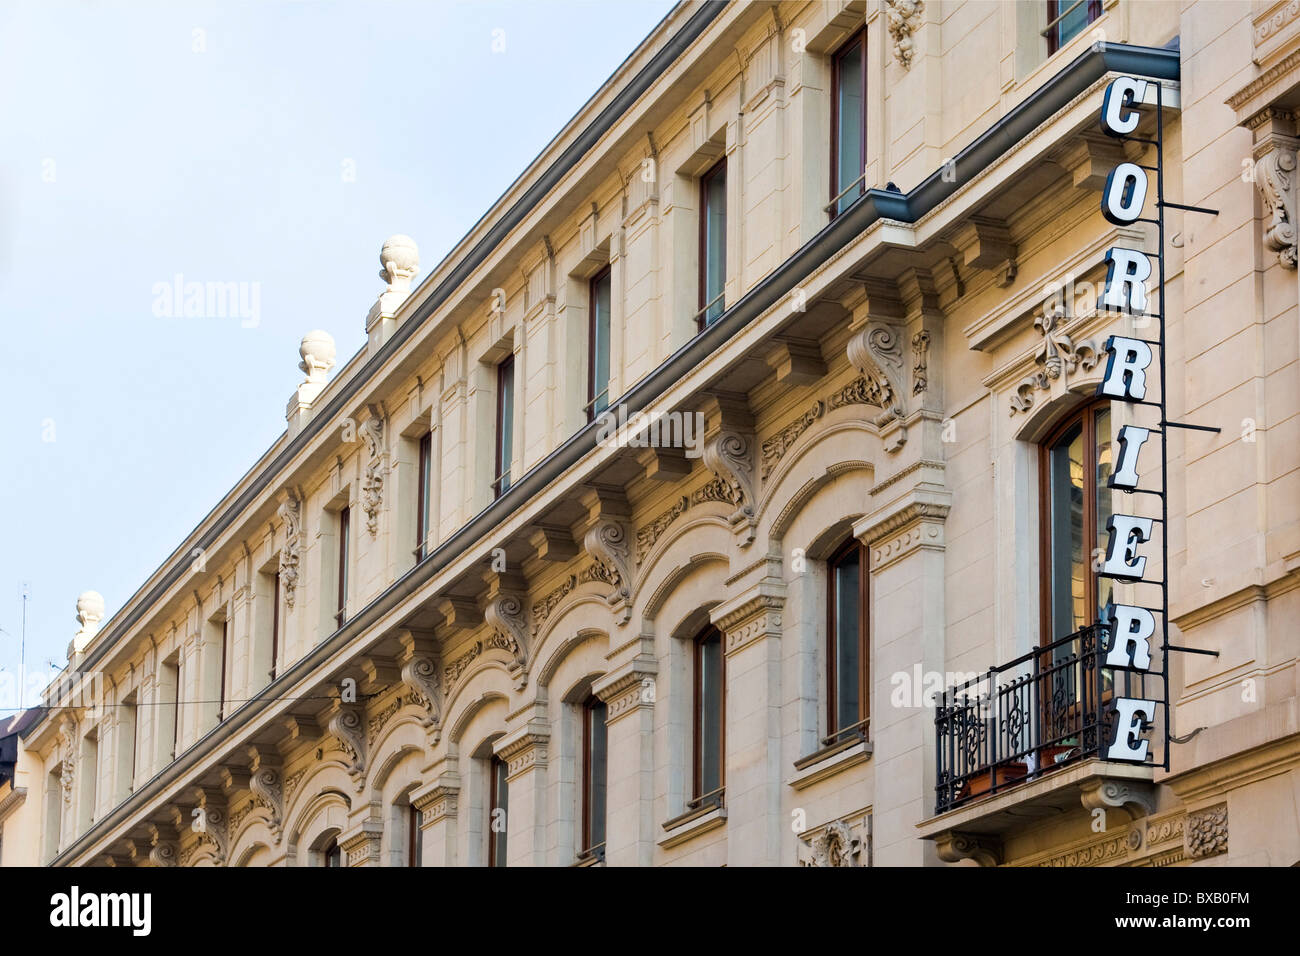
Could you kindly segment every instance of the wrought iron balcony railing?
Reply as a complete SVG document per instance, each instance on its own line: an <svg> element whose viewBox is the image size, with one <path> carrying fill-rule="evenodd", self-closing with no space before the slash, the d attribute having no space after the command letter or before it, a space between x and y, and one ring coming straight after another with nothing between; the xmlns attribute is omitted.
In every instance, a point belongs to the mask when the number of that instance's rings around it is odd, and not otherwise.
<svg viewBox="0 0 1300 956"><path fill-rule="evenodd" d="M1150 675L1103 667L1108 645L1108 628L1097 623L944 691L936 710L937 749L936 814L947 812L973 799L997 793L1089 757L1099 757L1114 734L1115 715L1109 703L1117 696L1143 696Z"/></svg>

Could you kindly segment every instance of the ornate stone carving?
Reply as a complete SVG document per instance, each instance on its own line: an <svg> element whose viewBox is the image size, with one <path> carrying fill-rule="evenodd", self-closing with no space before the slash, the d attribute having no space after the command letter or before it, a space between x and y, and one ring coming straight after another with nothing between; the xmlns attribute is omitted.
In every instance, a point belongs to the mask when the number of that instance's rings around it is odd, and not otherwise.
<svg viewBox="0 0 1300 956"><path fill-rule="evenodd" d="M935 842L938 857L947 862L958 862L965 859L974 859L980 866L991 867L1000 865L1002 854L1001 841L991 838L953 831L948 831L937 836Z"/></svg>
<svg viewBox="0 0 1300 956"><path fill-rule="evenodd" d="M798 862L805 867L850 867L859 865L856 861L860 848L860 841L855 838L848 824L841 820L836 820L812 837L809 846L809 852Z"/></svg>
<svg viewBox="0 0 1300 956"><path fill-rule="evenodd" d="M294 608L295 592L298 579L301 548L301 500L290 490L279 506L278 514L284 526L284 542L280 555L279 571L281 588L287 608Z"/></svg>
<svg viewBox="0 0 1300 956"><path fill-rule="evenodd" d="M550 591L539 601L534 603L532 610L532 628L531 633L535 637L541 627L563 598L573 591L578 583L577 575L569 574L560 585Z"/></svg>
<svg viewBox="0 0 1300 956"><path fill-rule="evenodd" d="M1225 803L1187 814L1185 828L1185 853L1189 859L1198 859L1226 853L1228 848L1228 809Z"/></svg>
<svg viewBox="0 0 1300 956"><path fill-rule="evenodd" d="M715 477L691 494L691 502L696 505L711 501L730 503L730 487L723 479Z"/></svg>
<svg viewBox="0 0 1300 956"><path fill-rule="evenodd" d="M1155 811L1156 800L1153 786L1147 783L1114 779L1100 779L1086 782L1081 789L1080 799L1084 808L1090 810L1101 809L1127 815L1129 819L1137 819L1151 814Z"/></svg>
<svg viewBox="0 0 1300 956"><path fill-rule="evenodd" d="M895 58L905 69L909 68L915 54L915 45L912 36L921 28L924 5L923 0L886 0L887 25Z"/></svg>
<svg viewBox="0 0 1300 956"><path fill-rule="evenodd" d="M584 536L584 548L609 576L609 582L616 590L617 596L626 602L631 596L631 578L629 566L629 552L627 531L621 523L607 519L602 519L592 526ZM707 447L704 460L708 461Z"/></svg>
<svg viewBox="0 0 1300 956"><path fill-rule="evenodd" d="M176 843L169 841L155 841L148 854L149 861L156 867L176 867L179 862L179 855Z"/></svg>
<svg viewBox="0 0 1300 956"><path fill-rule="evenodd" d="M306 769L295 772L285 780L284 787L284 802L287 807L294 792L306 774Z"/></svg>
<svg viewBox="0 0 1300 956"><path fill-rule="evenodd" d="M329 719L328 731L337 741L347 760L347 770L357 788L358 792L363 788L366 768L366 744L363 732L363 716L359 706L344 706Z"/></svg>
<svg viewBox="0 0 1300 956"><path fill-rule="evenodd" d="M636 561L639 566L648 553L668 526L685 512L690 504L690 499L682 495L671 507L656 517L647 525L637 530L636 538Z"/></svg>
<svg viewBox="0 0 1300 956"><path fill-rule="evenodd" d="M398 694L383 709L367 720L367 747L373 749L374 742L386 724L400 709L402 705L402 698Z"/></svg>
<svg viewBox="0 0 1300 956"><path fill-rule="evenodd" d="M913 394L919 395L925 392L928 386L928 354L931 337L929 331L922 329L915 334L911 341L914 359L913 368Z"/></svg>
<svg viewBox="0 0 1300 956"><path fill-rule="evenodd" d="M834 409L856 404L870 405L883 408L885 400L881 387L876 381L860 376L848 385L840 389L827 398L827 408Z"/></svg>
<svg viewBox="0 0 1300 956"><path fill-rule="evenodd" d="M440 726L439 690L439 682L436 659L426 656L415 656L406 662L401 668L401 679L411 692L411 702L425 709L425 715L422 719L422 724L427 730Z"/></svg>
<svg viewBox="0 0 1300 956"><path fill-rule="evenodd" d="M779 462L786 452L804 432L823 416L826 406L820 399L795 420L786 426L776 435L762 442L760 476L765 479Z"/></svg>
<svg viewBox="0 0 1300 956"><path fill-rule="evenodd" d="M1062 331L1066 319L1064 310L1059 303L1046 309L1043 315L1035 318L1034 327L1044 337L1035 356L1036 371L1021 381L1010 398L1010 414L1014 415L1017 411L1027 411L1033 404L1036 392L1051 390L1053 381L1066 378L1077 370L1088 371L1096 366L1101 347L1095 340L1086 340L1076 343Z"/></svg>
<svg viewBox="0 0 1300 956"><path fill-rule="evenodd" d="M386 475L386 455L383 445L383 419L373 414L361 425L361 433L367 445L368 459L363 474L361 488L361 503L366 516L366 527L373 538L377 534L379 513L382 505L383 487Z"/></svg>
<svg viewBox="0 0 1300 956"><path fill-rule="evenodd" d="M284 782L279 768L270 766L260 766L250 775L249 785L253 795L254 803L267 809L269 813L269 824L277 841L280 839L284 808Z"/></svg>
<svg viewBox="0 0 1300 956"><path fill-rule="evenodd" d="M1286 269L1297 269L1297 242L1295 194L1296 150L1279 145L1262 156L1255 163L1255 181L1260 193L1265 216L1263 240L1265 246L1278 254L1278 261Z"/></svg>
<svg viewBox="0 0 1300 956"><path fill-rule="evenodd" d="M200 813L191 813L191 827L197 835L199 843L207 843L212 846L216 860L220 865L226 862L229 845L229 836L227 815L223 809L211 801L205 799L199 809Z"/></svg>
<svg viewBox="0 0 1300 956"><path fill-rule="evenodd" d="M486 644L488 648L498 648L504 650L514 658L510 669L517 678L526 671L527 663L526 645L528 628L523 599L519 595L504 593L496 596L485 605L484 618L492 630Z"/></svg>
<svg viewBox="0 0 1300 956"><path fill-rule="evenodd" d="M444 667L443 676L448 692L453 687L473 661L483 652L483 646L481 641L475 641L473 645L463 654Z"/></svg>
<svg viewBox="0 0 1300 956"><path fill-rule="evenodd" d="M904 398L902 345L898 331L890 325L871 322L849 340L847 354L850 362L873 386L872 391L879 396L879 403L884 412L876 418L887 451L895 452L906 442L907 434L903 423L906 413Z"/></svg>
<svg viewBox="0 0 1300 956"><path fill-rule="evenodd" d="M703 450L703 460L706 466L726 484L729 502L736 506L738 512L751 517L754 513L755 501L751 438L734 431L722 430L705 443Z"/></svg>
<svg viewBox="0 0 1300 956"><path fill-rule="evenodd" d="M1036 865L1042 867L1077 867L1096 866L1126 857L1129 852L1129 839L1127 833L1122 833L1040 861Z"/></svg>

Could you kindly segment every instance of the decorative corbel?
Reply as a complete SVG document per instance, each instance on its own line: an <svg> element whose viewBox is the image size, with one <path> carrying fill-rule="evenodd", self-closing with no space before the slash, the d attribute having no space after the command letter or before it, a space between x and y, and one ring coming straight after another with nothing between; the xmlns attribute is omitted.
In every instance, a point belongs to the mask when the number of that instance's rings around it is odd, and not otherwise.
<svg viewBox="0 0 1300 956"><path fill-rule="evenodd" d="M438 673L438 660L431 655L415 654L402 665L401 674L402 681L410 691L411 702L424 709L425 714L421 722L426 729L432 731L436 743L441 722L440 705L440 681Z"/></svg>
<svg viewBox="0 0 1300 956"><path fill-rule="evenodd" d="M151 864L158 867L173 867L178 865L179 855L177 844L174 834L170 832L170 828L166 831L157 825L152 823L147 825L149 836L150 848L148 854L148 858Z"/></svg>
<svg viewBox="0 0 1300 956"><path fill-rule="evenodd" d="M509 668L518 688L522 688L527 683L527 639L528 629L524 598L521 593L503 592L492 595L484 606L484 619L492 630L486 642L488 647L502 649L513 658Z"/></svg>
<svg viewBox="0 0 1300 956"><path fill-rule="evenodd" d="M586 532L583 539L583 549L593 557L614 589L610 596L612 602L630 600L631 590L630 552L628 531L623 522L613 518L601 517Z"/></svg>
<svg viewBox="0 0 1300 956"><path fill-rule="evenodd" d="M361 707L357 705L343 705L333 714L328 723L328 731L336 740L347 759L347 768L358 793L364 788L366 768L366 752L364 728L365 722Z"/></svg>
<svg viewBox="0 0 1300 956"><path fill-rule="evenodd" d="M249 785L255 803L267 809L270 818L269 825L277 843L281 841L284 812L284 783L278 758L255 747L249 747L250 763Z"/></svg>
<svg viewBox="0 0 1300 956"><path fill-rule="evenodd" d="M1264 213L1263 240L1265 247L1277 254L1278 262L1286 269L1297 269L1297 241L1295 184L1297 163L1296 139L1275 134L1266 141L1269 148L1257 158L1254 168L1255 181L1260 194Z"/></svg>
<svg viewBox="0 0 1300 956"><path fill-rule="evenodd" d="M876 321L870 321L848 341L847 356L850 362L874 386L874 390L880 397L884 411L875 419L886 451L896 452L906 443L907 432L904 422L906 412L903 376L902 336L898 328L890 324Z"/></svg>
<svg viewBox="0 0 1300 956"><path fill-rule="evenodd" d="M1000 841L995 838L952 831L940 834L935 840L938 857L946 862L958 862L965 859L973 859L982 867L997 867L1002 861L1002 846Z"/></svg>
<svg viewBox="0 0 1300 956"><path fill-rule="evenodd" d="M728 519L743 548L753 541L757 520L757 478L755 461L757 442L755 437L753 417L745 397L728 393L711 394L704 410L705 419L710 423L702 450L702 459L706 467L716 475L721 487L721 497L733 506L734 510Z"/></svg>
<svg viewBox="0 0 1300 956"><path fill-rule="evenodd" d="M217 862L221 865L226 864L229 844L228 819L223 799L218 793L203 787L195 787L194 791L198 805L190 814L190 827L197 835L200 842L207 842L212 845Z"/></svg>

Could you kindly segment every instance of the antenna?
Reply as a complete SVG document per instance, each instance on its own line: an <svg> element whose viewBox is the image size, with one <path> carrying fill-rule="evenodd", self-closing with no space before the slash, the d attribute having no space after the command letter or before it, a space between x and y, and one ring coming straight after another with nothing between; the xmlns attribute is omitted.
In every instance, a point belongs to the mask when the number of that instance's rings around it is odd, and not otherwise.
<svg viewBox="0 0 1300 956"><path fill-rule="evenodd" d="M18 698L18 706L20 714L25 706L25 641L27 604L29 597L29 582L22 582L22 624L20 642L20 664Z"/></svg>

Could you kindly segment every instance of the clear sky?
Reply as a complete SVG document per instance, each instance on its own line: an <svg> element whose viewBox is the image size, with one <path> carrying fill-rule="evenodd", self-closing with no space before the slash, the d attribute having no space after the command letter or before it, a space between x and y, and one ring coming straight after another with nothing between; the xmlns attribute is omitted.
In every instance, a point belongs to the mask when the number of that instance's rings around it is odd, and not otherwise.
<svg viewBox="0 0 1300 956"><path fill-rule="evenodd" d="M0 6L0 443L0 698L0 712L14 706L24 583L28 584L27 667L65 663L80 591L98 590L111 617L283 430L285 404L299 381L297 342L308 329L323 328L337 340L340 367L365 343L364 316L380 290L378 251L387 235L406 232L418 242L424 277L673 6L668 0L513 0L509 2L342 0L338 2L189 2L5 0ZM161 296L179 273L185 283L242 283L243 312L188 318Z"/></svg>

